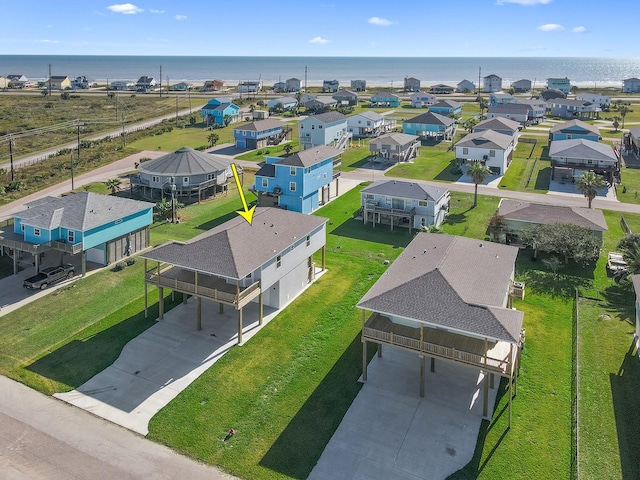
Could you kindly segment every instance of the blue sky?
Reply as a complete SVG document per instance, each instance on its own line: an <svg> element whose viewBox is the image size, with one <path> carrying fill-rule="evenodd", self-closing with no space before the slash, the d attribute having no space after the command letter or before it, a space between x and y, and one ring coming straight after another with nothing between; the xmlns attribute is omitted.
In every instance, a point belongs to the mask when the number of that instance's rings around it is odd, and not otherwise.
<svg viewBox="0 0 640 480"><path fill-rule="evenodd" d="M130 3L103 2L92 0L62 3L50 0L35 3L3 0L0 9L0 54L157 55L389 56L420 57L443 56L639 56L629 23L626 27L624 18L638 18L640 3L630 0L487 0L357 1L321 0L317 2L301 0L273 2L248 0L235 2L221 1L196 1L134 0Z"/></svg>

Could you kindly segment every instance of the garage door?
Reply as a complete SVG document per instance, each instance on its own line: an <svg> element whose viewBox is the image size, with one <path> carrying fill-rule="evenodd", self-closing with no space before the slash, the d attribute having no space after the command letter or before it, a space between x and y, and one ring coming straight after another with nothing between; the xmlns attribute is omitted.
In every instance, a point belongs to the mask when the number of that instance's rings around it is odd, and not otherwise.
<svg viewBox="0 0 640 480"><path fill-rule="evenodd" d="M92 262L97 263L101 265L105 265L105 254L103 250L96 248L92 248L86 251L86 260Z"/></svg>

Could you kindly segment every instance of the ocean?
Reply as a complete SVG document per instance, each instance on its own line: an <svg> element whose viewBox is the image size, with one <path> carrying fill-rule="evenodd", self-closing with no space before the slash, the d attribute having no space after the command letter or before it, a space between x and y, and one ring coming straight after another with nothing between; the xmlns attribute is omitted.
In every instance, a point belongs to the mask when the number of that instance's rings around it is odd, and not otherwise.
<svg viewBox="0 0 640 480"><path fill-rule="evenodd" d="M202 82L206 80L219 79L231 84L246 80L259 80L268 85L294 77L305 80L305 68L308 85L316 85L326 79L336 79L348 87L351 79L365 79L370 85L401 87L405 76L419 78L424 85L442 83L454 85L465 78L477 84L479 76L495 74L503 78L503 86L524 78L542 86L548 77L568 77L572 84L582 87L621 87L623 78L640 77L640 57L430 57L418 58L396 57L250 57L216 56L102 56L0 55L0 75L21 74L30 79L45 80L49 75L49 65L52 75L63 75L72 78L83 75L99 82L118 80L137 80L142 74L159 79L161 68L163 83L172 84L181 81Z"/></svg>

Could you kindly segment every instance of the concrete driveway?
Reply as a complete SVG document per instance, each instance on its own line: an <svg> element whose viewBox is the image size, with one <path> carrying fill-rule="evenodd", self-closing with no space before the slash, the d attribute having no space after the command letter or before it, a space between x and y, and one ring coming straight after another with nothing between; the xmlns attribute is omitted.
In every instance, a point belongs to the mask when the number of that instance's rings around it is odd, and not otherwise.
<svg viewBox="0 0 640 480"><path fill-rule="evenodd" d="M463 467L472 459L482 419L482 377L477 370L442 361L436 361L435 373L431 373L427 366L425 398L419 397L419 361L417 355L397 349L385 348L382 358L374 357L369 366L368 379L347 412L310 475L308 480L341 479L364 480L441 480ZM489 412L493 411L497 389L489 389Z"/></svg>

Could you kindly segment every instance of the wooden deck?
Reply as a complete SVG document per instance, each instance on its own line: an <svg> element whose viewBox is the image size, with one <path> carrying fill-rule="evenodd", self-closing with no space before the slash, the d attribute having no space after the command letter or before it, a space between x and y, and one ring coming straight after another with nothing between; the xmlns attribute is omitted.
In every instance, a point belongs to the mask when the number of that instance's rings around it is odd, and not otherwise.
<svg viewBox="0 0 640 480"><path fill-rule="evenodd" d="M200 297L208 298L221 303L232 305L239 309L261 294L260 280L247 287L238 286L227 283L224 279L202 274L176 267L169 266L163 269L154 268L146 272L145 281L149 284Z"/></svg>
<svg viewBox="0 0 640 480"><path fill-rule="evenodd" d="M518 347L512 349L512 344L505 342L487 342L483 340L425 326L421 328L414 328L394 323L387 317L374 312L366 321L363 326L362 337L363 341L369 341L380 344L398 347L431 357L453 361L508 377L517 354Z"/></svg>

